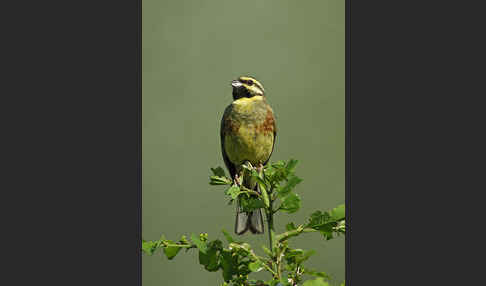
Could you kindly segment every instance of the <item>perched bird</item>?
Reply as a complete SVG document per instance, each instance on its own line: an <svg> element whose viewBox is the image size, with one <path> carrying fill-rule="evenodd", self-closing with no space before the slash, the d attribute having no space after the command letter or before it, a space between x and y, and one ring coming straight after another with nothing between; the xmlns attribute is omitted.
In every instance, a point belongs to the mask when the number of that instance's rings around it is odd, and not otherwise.
<svg viewBox="0 0 486 286"><path fill-rule="evenodd" d="M276 135L276 128L274 114L272 109L266 101L265 92L262 84L252 77L242 76L231 82L232 88L233 101L225 110L221 123L221 128L220 132L222 153L225 164L233 180L237 180L242 168L241 166L248 161L254 166L261 168L267 163L273 151ZM259 234L264 232L264 226L261 208L250 212L243 212L238 199L235 227L235 233L240 235L249 230L254 234ZM243 180L242 184L246 187L253 190L258 191L258 187L256 183Z"/></svg>

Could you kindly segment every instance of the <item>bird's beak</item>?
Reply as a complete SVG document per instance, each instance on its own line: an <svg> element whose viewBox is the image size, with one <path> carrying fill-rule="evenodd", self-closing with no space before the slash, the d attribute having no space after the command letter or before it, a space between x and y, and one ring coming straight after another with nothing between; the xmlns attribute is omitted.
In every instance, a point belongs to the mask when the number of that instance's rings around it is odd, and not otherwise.
<svg viewBox="0 0 486 286"><path fill-rule="evenodd" d="M232 87L236 88L242 86L242 83L237 80L233 80L231 83Z"/></svg>

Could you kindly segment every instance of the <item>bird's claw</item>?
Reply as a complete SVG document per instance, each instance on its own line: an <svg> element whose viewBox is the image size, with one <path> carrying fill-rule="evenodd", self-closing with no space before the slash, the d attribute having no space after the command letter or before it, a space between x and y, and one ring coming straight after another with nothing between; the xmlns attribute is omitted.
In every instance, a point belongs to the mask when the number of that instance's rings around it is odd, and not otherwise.
<svg viewBox="0 0 486 286"><path fill-rule="evenodd" d="M258 163L260 164L256 167L258 172L261 173L263 169L263 164L262 163Z"/></svg>
<svg viewBox="0 0 486 286"><path fill-rule="evenodd" d="M237 186L241 186L242 183L241 180L240 176L237 174L236 175L235 173L234 182Z"/></svg>

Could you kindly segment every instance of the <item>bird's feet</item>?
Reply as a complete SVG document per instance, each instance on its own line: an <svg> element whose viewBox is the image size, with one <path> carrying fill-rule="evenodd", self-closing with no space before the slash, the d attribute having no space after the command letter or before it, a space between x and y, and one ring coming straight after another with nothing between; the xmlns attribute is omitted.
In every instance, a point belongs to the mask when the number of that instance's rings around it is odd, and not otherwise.
<svg viewBox="0 0 486 286"><path fill-rule="evenodd" d="M263 171L263 164L261 163L259 163L256 168L259 174L260 173Z"/></svg>
<svg viewBox="0 0 486 286"><path fill-rule="evenodd" d="M235 174L234 179L234 184L240 187L241 187L242 183L242 179L241 181L242 178L238 175L240 174Z"/></svg>

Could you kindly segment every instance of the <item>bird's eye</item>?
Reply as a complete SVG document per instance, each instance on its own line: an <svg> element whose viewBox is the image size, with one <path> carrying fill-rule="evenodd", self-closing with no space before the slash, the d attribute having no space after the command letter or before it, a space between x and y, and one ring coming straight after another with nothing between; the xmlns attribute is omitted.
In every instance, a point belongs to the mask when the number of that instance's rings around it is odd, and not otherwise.
<svg viewBox="0 0 486 286"><path fill-rule="evenodd" d="M253 84L253 82L249 80L248 82L247 80L247 84L250 86L254 85Z"/></svg>

